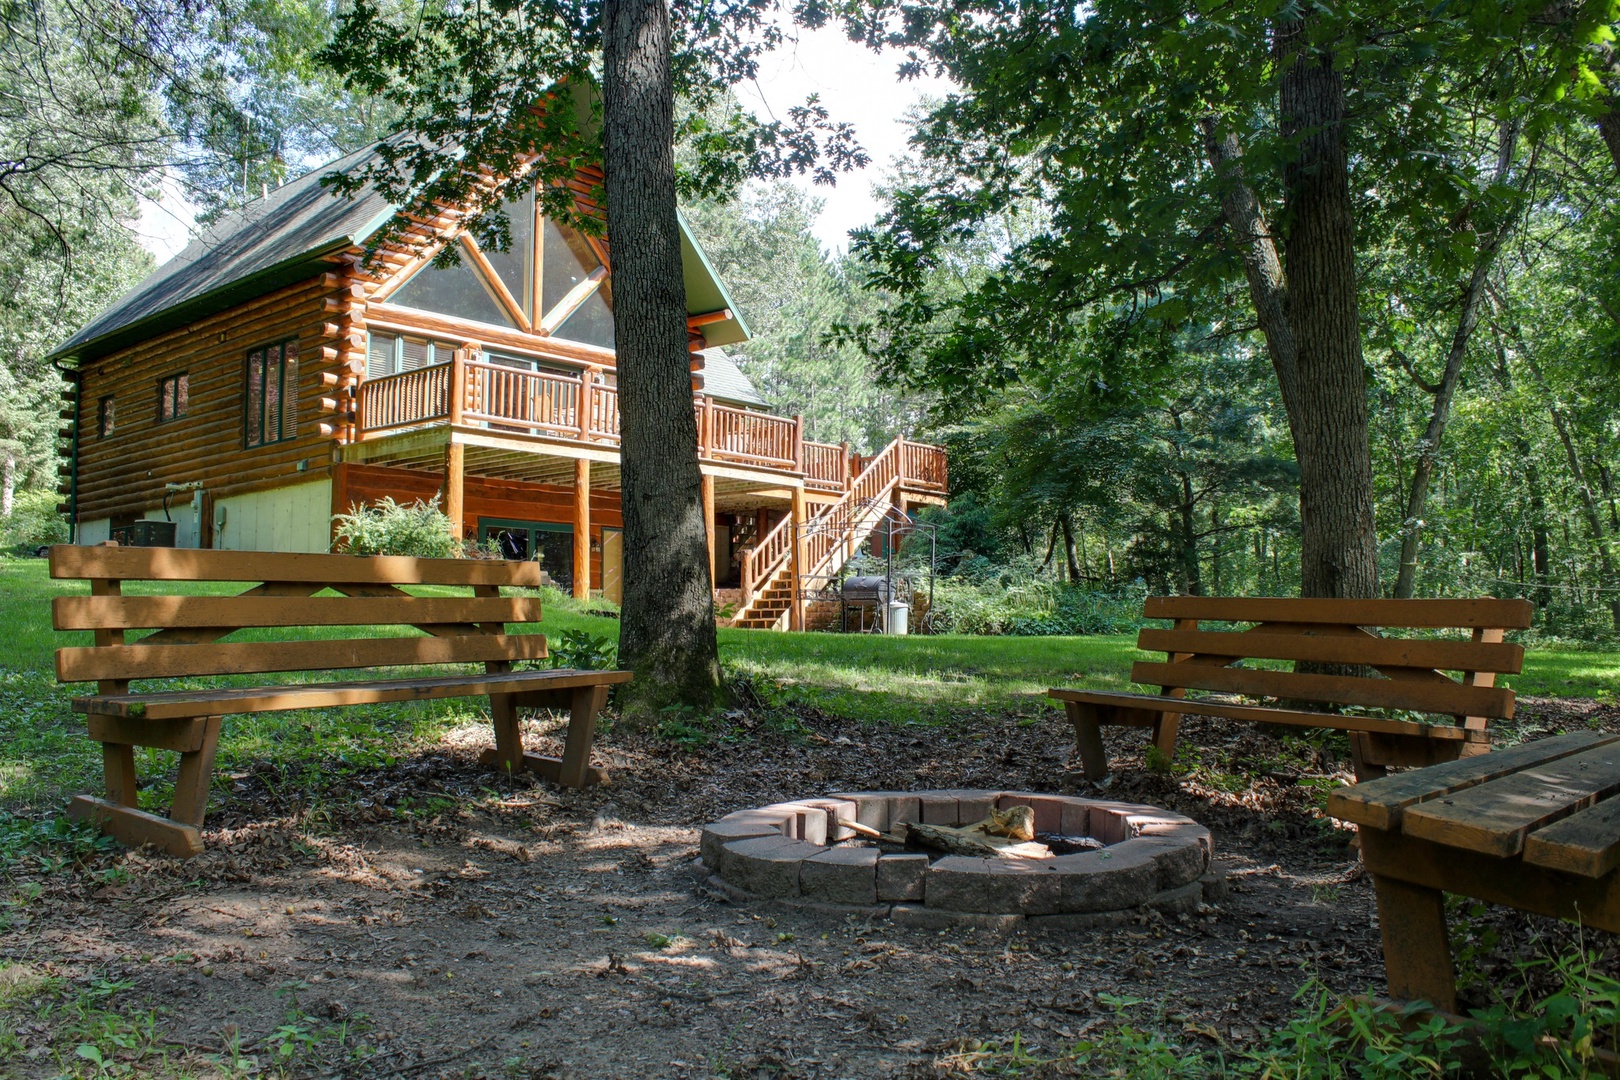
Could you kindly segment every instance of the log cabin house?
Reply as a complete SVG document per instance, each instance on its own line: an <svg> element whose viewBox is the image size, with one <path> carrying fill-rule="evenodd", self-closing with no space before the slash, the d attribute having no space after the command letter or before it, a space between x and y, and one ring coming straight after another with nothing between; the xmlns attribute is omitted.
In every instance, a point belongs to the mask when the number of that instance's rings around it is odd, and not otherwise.
<svg viewBox="0 0 1620 1080"><path fill-rule="evenodd" d="M350 199L330 194L318 181L327 168L288 183L223 219L56 350L52 357L68 373L63 489L76 543L92 544L123 536L139 521L169 521L179 546L325 552L332 541L333 515L389 497L405 503L436 496L462 536L496 540L513 557L539 557L552 580L578 597L619 598L622 553L611 259L608 243L541 215L531 192L511 205L510 251L480 250L451 207L430 218L409 217L404 240L365 262L365 245L400 210L372 191ZM890 509L944 503L945 451L900 437L868 457L805 438L802 418L775 415L723 349L748 338L747 325L683 222L682 250L701 472L714 579L743 626L804 626L806 595L832 579ZM580 208L592 213L601 173L585 167L571 185ZM460 263L445 269L431 259L445 244L459 244ZM371 151L361 151L330 169L357 169Z"/></svg>

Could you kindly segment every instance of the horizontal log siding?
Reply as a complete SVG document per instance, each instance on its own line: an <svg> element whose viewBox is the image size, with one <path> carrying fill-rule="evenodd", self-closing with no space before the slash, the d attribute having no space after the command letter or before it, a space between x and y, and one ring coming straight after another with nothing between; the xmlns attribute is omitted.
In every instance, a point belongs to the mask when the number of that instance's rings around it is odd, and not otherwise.
<svg viewBox="0 0 1620 1080"><path fill-rule="evenodd" d="M464 515L463 536L476 537L479 517L511 521L544 522L573 525L573 488L468 475L464 479ZM405 503L431 499L440 492L443 480L441 473L346 463L334 466L334 500L342 503L340 510L346 511L349 506L373 504L386 496ZM601 528L623 528L619 491L593 488L591 498L591 539L601 541ZM591 551L592 589L601 589L601 551Z"/></svg>
<svg viewBox="0 0 1620 1080"><path fill-rule="evenodd" d="M325 310L328 296L347 304L350 295L316 276L85 365L80 406L79 521L137 515L161 504L165 484L201 481L209 495L227 494L246 487L312 479L330 465L333 439L319 434L319 425L334 419L319 409L319 397L332 395L322 384L321 373L338 369L323 358L322 347L336 348L342 358L347 343L324 335L326 325L352 326L346 315ZM244 363L249 350L291 338L298 339L298 410L295 438L251 450L243 447ZM189 373L187 415L161 424L155 420L158 379L182 371ZM97 402L109 394L115 398L115 431L105 439L97 433Z"/></svg>

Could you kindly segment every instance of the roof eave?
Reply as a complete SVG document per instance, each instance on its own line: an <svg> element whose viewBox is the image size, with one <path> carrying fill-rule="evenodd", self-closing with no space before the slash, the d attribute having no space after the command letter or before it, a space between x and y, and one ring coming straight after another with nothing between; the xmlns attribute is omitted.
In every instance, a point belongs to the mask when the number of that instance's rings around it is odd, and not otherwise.
<svg viewBox="0 0 1620 1080"><path fill-rule="evenodd" d="M82 342L70 341L48 355L47 359L72 364L82 364L228 309L238 304L310 277L328 263L330 256L349 249L364 240L346 236L337 238L319 247L282 261L242 278L229 282L189 300Z"/></svg>

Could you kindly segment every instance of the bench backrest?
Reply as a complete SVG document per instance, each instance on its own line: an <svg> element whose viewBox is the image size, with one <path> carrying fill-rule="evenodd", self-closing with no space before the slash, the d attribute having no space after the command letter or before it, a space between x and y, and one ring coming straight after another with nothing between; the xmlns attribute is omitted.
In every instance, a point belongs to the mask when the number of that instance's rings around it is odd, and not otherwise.
<svg viewBox="0 0 1620 1080"><path fill-rule="evenodd" d="M59 631L95 631L95 645L57 649L56 674L62 682L96 681L101 694L125 693L130 680L213 675L543 659L547 654L545 637L534 633L507 634L505 624L540 622L542 605L537 597L502 597L500 587L534 587L540 585L540 565L528 562L67 545L50 549L51 577L89 580L91 595L54 598L53 625ZM421 635L351 637L335 634L311 640L231 641L224 639L244 628L402 626L416 627ZM165 583L230 582L247 586L235 595L189 595L183 590L156 595L122 595L128 580ZM416 585L471 587L471 596L412 596L401 587ZM126 631L156 629L135 642L126 642ZM314 595L331 589L340 595Z"/></svg>
<svg viewBox="0 0 1620 1080"><path fill-rule="evenodd" d="M1149 597L1143 610L1146 618L1174 620L1173 629L1142 629L1138 648L1170 654L1166 662L1137 662L1132 669L1133 682L1160 685L1164 693L1182 696L1188 689L1334 704L1446 714L1464 719L1466 727L1483 729L1486 718L1511 718L1514 707L1513 691L1495 686L1496 675L1517 673L1522 669L1523 647L1502 641L1505 630L1529 628L1533 609L1529 601L1493 599L1315 599L1188 597ZM1372 669L1375 673L1327 674L1233 667L1245 659L1302 662ZM1375 630L1466 630L1470 640L1386 637ZM1206 622L1253 624L1241 631L1199 629Z"/></svg>

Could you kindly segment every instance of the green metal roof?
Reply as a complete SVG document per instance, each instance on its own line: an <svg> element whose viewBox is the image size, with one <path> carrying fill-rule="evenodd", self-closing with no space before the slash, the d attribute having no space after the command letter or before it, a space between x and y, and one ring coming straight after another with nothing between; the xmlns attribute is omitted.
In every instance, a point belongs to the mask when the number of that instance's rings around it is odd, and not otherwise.
<svg viewBox="0 0 1620 1080"><path fill-rule="evenodd" d="M371 188L351 200L323 189L319 177L332 172L357 170L376 156L373 146L303 175L222 218L53 352L52 359L84 363L331 269L330 257L351 247L364 245L399 209ZM701 327L707 346L741 343L751 336L744 321L683 219L680 223L683 273L689 315L702 315L729 309L730 317ZM737 393L735 400L757 401L758 396L748 384L748 397Z"/></svg>

